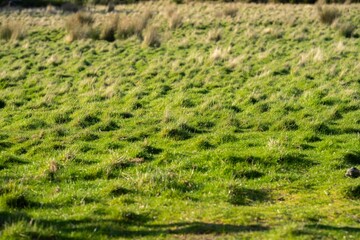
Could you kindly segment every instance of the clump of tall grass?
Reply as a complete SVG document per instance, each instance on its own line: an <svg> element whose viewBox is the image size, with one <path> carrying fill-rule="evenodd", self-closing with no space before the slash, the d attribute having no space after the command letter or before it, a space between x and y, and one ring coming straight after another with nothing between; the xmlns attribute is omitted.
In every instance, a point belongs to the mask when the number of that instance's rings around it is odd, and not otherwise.
<svg viewBox="0 0 360 240"><path fill-rule="evenodd" d="M46 10L45 10L47 14L56 14L57 12L56 6L55 8L53 5L49 4L48 6L47 4Z"/></svg>
<svg viewBox="0 0 360 240"><path fill-rule="evenodd" d="M172 5L170 5L165 8L165 13L164 13L166 18L170 18L176 11L176 6Z"/></svg>
<svg viewBox="0 0 360 240"><path fill-rule="evenodd" d="M147 11L140 15L128 16L119 19L117 26L116 34L116 38L121 39L123 39L136 35L140 37L142 36L142 32L146 27L149 21L152 17L152 13L149 11Z"/></svg>
<svg viewBox="0 0 360 240"><path fill-rule="evenodd" d="M148 47L159 47L161 44L161 40L158 27L151 26L147 28L145 32L143 42L143 46Z"/></svg>
<svg viewBox="0 0 360 240"><path fill-rule="evenodd" d="M6 22L0 25L0 39L2 39L8 41L20 40L24 38L26 34L25 29L23 24L14 22L12 23Z"/></svg>
<svg viewBox="0 0 360 240"><path fill-rule="evenodd" d="M138 24L138 20L134 17L128 16L124 16L126 17L121 18L118 23L116 33L116 38L121 39L125 39L129 37L134 35L139 32L141 26L139 25Z"/></svg>
<svg viewBox="0 0 360 240"><path fill-rule="evenodd" d="M175 12L168 18L168 23L170 28L173 29L175 29L181 26L183 22L183 17L179 14L181 13Z"/></svg>
<svg viewBox="0 0 360 240"><path fill-rule="evenodd" d="M67 30L68 34L66 38L68 42L71 42L78 39L92 38L94 39L98 38L98 34L96 30L93 26L94 22L94 18L89 14L82 12L78 12L78 13L71 15L67 20L65 24L66 32Z"/></svg>
<svg viewBox="0 0 360 240"><path fill-rule="evenodd" d="M183 18L181 14L177 11L176 7L172 6L168 6L165 10L165 17L167 18L169 27L171 29L175 29L181 26L183 22Z"/></svg>
<svg viewBox="0 0 360 240"><path fill-rule="evenodd" d="M164 14L168 22L168 25L170 29L175 29L179 27L183 24L183 17L179 12L175 6L171 5L165 9L165 13Z"/></svg>
<svg viewBox="0 0 360 240"><path fill-rule="evenodd" d="M228 6L224 8L224 12L223 12L225 16L228 16L233 18L236 17L237 14L239 9L234 5L229 5L231 6Z"/></svg>
<svg viewBox="0 0 360 240"><path fill-rule="evenodd" d="M338 9L334 7L325 7L320 4L317 6L319 18L321 22L325 24L330 25L338 18L341 16L341 11Z"/></svg>
<svg viewBox="0 0 360 240"><path fill-rule="evenodd" d="M217 42L221 40L221 31L218 29L213 29L214 30L210 30L208 33L208 40L211 41Z"/></svg>
<svg viewBox="0 0 360 240"><path fill-rule="evenodd" d="M108 41L110 41L110 42L115 40L115 36L117 29L119 21L119 19L118 15L114 15L108 18L107 21L103 26L100 33L100 39Z"/></svg>
<svg viewBox="0 0 360 240"><path fill-rule="evenodd" d="M210 56L211 60L216 61L214 62L218 61L222 61L226 59L227 59L231 49L229 48L227 49L223 49L218 47L216 48L215 48L213 52L212 52Z"/></svg>
<svg viewBox="0 0 360 240"><path fill-rule="evenodd" d="M354 34L355 29L356 31L356 26L351 23L339 23L337 26L338 29L340 34L341 35L347 38L349 38L353 36Z"/></svg>

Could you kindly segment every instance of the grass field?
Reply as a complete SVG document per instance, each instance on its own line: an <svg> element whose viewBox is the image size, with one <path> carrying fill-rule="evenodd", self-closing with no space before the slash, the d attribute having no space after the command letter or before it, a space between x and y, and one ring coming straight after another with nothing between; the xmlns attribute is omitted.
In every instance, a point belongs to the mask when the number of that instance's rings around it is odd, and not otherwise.
<svg viewBox="0 0 360 240"><path fill-rule="evenodd" d="M311 5L272 5L191 3L179 5L159 3L116 6L116 13L106 13L102 7L93 8L88 23L79 27L76 17L53 9L0 11L0 152L0 239L110 239L123 238L178 239L360 239L360 179L345 178L346 169L360 164L360 4L324 6L322 11ZM320 18L325 11L334 13L334 19ZM105 28L115 22L121 28ZM136 21L132 33L127 27Z"/></svg>

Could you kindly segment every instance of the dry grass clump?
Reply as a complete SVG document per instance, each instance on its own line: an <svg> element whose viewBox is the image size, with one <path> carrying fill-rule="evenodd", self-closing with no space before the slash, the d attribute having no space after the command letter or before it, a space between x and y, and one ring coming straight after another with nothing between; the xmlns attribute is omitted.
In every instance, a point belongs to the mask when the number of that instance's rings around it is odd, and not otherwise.
<svg viewBox="0 0 360 240"><path fill-rule="evenodd" d="M161 44L161 40L158 27L151 26L147 28L144 35L143 46L148 47L159 47Z"/></svg>
<svg viewBox="0 0 360 240"><path fill-rule="evenodd" d="M225 7L224 11L224 15L227 16L232 17L232 18L236 17L237 14L239 9L234 5L229 6Z"/></svg>
<svg viewBox="0 0 360 240"><path fill-rule="evenodd" d="M351 23L341 23L337 25L337 27L339 31L340 34L345 37L348 38L352 37L354 34L355 29L356 31L356 26Z"/></svg>
<svg viewBox="0 0 360 240"><path fill-rule="evenodd" d="M241 64L243 62L244 58L243 56L239 56L234 58L229 59L229 61L227 65L230 68L235 68Z"/></svg>
<svg viewBox="0 0 360 240"><path fill-rule="evenodd" d="M26 34L25 29L23 24L14 22L11 23L7 22L6 22L1 25L0 26L0 39L6 40L7 41L20 40L24 38Z"/></svg>
<svg viewBox="0 0 360 240"><path fill-rule="evenodd" d="M116 32L116 38L123 39L136 35L140 37L142 36L142 32L146 27L149 21L152 17L152 13L150 11L146 11L146 12L140 15L128 16L119 19Z"/></svg>
<svg viewBox="0 0 360 240"><path fill-rule="evenodd" d="M183 22L183 18L181 14L178 12L176 7L174 6L168 6L165 10L165 17L167 18L169 27L171 29L175 29L181 26Z"/></svg>
<svg viewBox="0 0 360 240"><path fill-rule="evenodd" d="M213 29L209 31L208 34L208 40L211 41L217 42L221 40L221 31L218 29Z"/></svg>
<svg viewBox="0 0 360 240"><path fill-rule="evenodd" d="M91 15L83 12L78 12L78 13L71 15L67 20L65 24L65 27L68 33L67 37L66 38L68 42L71 42L77 39L93 38L97 38L97 34L98 35L96 31L93 27L94 19Z"/></svg>
<svg viewBox="0 0 360 240"><path fill-rule="evenodd" d="M183 22L183 17L177 12L175 12L168 18L169 28L174 29L175 29L181 26Z"/></svg>
<svg viewBox="0 0 360 240"><path fill-rule="evenodd" d="M176 11L177 7L176 9L176 6L170 5L166 7L165 10L165 16L166 18L170 18Z"/></svg>
<svg viewBox="0 0 360 240"><path fill-rule="evenodd" d="M110 17L109 18L102 28L100 34L100 39L112 42L113 41L115 40L115 35L118 27L119 19L118 15L114 15Z"/></svg>
<svg viewBox="0 0 360 240"><path fill-rule="evenodd" d="M123 17L119 17L119 15L110 15L105 19L105 23L100 25L101 26L94 27L95 20L89 13L79 12L70 16L66 22L65 26L68 33L67 38L68 43L74 41L72 40L89 38L96 39L100 39L108 41L113 41L117 38L118 39L125 39L134 35L142 37L142 32L146 27L149 21L152 17L151 11L147 11L142 14L132 15L128 15Z"/></svg>
<svg viewBox="0 0 360 240"><path fill-rule="evenodd" d="M314 48L309 51L309 52L301 54L300 57L300 59L298 63L298 66L302 67L310 63L320 63L324 61L325 59L324 53L322 49L319 46L318 48Z"/></svg>
<svg viewBox="0 0 360 240"><path fill-rule="evenodd" d="M47 4L46 10L45 10L47 14L56 14L57 12L56 6L55 8L53 5L49 4L48 6Z"/></svg>
<svg viewBox="0 0 360 240"><path fill-rule="evenodd" d="M278 39L283 37L284 33L282 30L273 28L272 27L268 27L266 28L261 32L264 34L271 37L271 38Z"/></svg>
<svg viewBox="0 0 360 240"><path fill-rule="evenodd" d="M142 26L138 25L138 21L137 18L129 16L124 16L126 17L121 18L118 23L116 33L116 38L121 39L125 39L136 34L136 33L140 31L141 27Z"/></svg>
<svg viewBox="0 0 360 240"><path fill-rule="evenodd" d="M218 47L217 48L216 47L210 56L211 60L216 61L222 61L226 59L227 59L228 56L230 52L230 48L226 49L223 49Z"/></svg>
<svg viewBox="0 0 360 240"><path fill-rule="evenodd" d="M171 29L175 29L181 26L183 22L183 18L181 14L178 12L176 7L174 6L168 6L165 10L165 17L167 18L169 27Z"/></svg>
<svg viewBox="0 0 360 240"><path fill-rule="evenodd" d="M83 25L92 25L94 22L94 18L89 14L84 12L80 12L78 13L73 15L71 19L71 20L75 20L74 21L79 23Z"/></svg>
<svg viewBox="0 0 360 240"><path fill-rule="evenodd" d="M321 5L318 5L318 11L319 17L321 22L325 24L330 25L338 18L341 16L341 11L338 9L334 7L325 7Z"/></svg>

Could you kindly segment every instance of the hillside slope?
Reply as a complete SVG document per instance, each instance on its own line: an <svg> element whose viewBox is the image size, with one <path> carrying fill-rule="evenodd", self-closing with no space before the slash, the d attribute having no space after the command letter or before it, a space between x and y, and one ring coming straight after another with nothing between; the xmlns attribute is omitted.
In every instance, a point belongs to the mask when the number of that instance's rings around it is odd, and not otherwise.
<svg viewBox="0 0 360 240"><path fill-rule="evenodd" d="M29 27L24 39L12 41L1 40L0 57L0 226L2 238L56 239L89 238L99 239L131 237L208 239L213 238L306 238L356 238L360 237L359 214L360 180L343 177L346 169L360 164L360 29L356 29L347 37L340 31L347 24L360 27L359 5L336 6L342 14L331 26L320 22L316 6L264 5L231 5L196 3L174 7L153 3L116 7L121 20L126 12L136 14L150 9L154 15L147 25L157 27L161 43L160 47L145 47L141 37L135 36L113 41L85 39L68 41L64 23L68 17L60 13L53 15L42 10L28 10L21 12L0 12L0 22L19 22ZM99 9L94 15L96 24L104 24L110 16ZM174 13L181 17L175 25L171 23Z"/></svg>

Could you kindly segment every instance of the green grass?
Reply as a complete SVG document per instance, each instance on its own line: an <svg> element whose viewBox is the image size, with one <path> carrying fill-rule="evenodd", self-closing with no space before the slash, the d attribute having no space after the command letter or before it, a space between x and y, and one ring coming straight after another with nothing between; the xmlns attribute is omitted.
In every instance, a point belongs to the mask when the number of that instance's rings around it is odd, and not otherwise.
<svg viewBox="0 0 360 240"><path fill-rule="evenodd" d="M106 239L129 238L168 239L176 238L203 239L295 239L356 239L360 237L359 179L345 178L346 168L360 165L360 64L359 28L355 29L350 36L339 34L338 28L321 23L316 6L261 5L233 4L239 10L236 15L219 14L222 4L199 3L178 5L176 11L183 23L171 29L166 14L170 7L155 2L136 5L117 6L117 10L135 10L133 14L140 14L150 9L154 14L147 26L156 28L160 45L145 47L141 37L133 36L112 41L86 39L66 41L65 14L50 15L43 11L31 10L20 13L0 12L0 22L10 19L31 23L26 38L12 41L1 40L0 67L0 239ZM339 19L354 26L360 26L359 5L335 6L343 13ZM110 19L100 10L93 14L95 26ZM125 11L120 11L120 22Z"/></svg>

